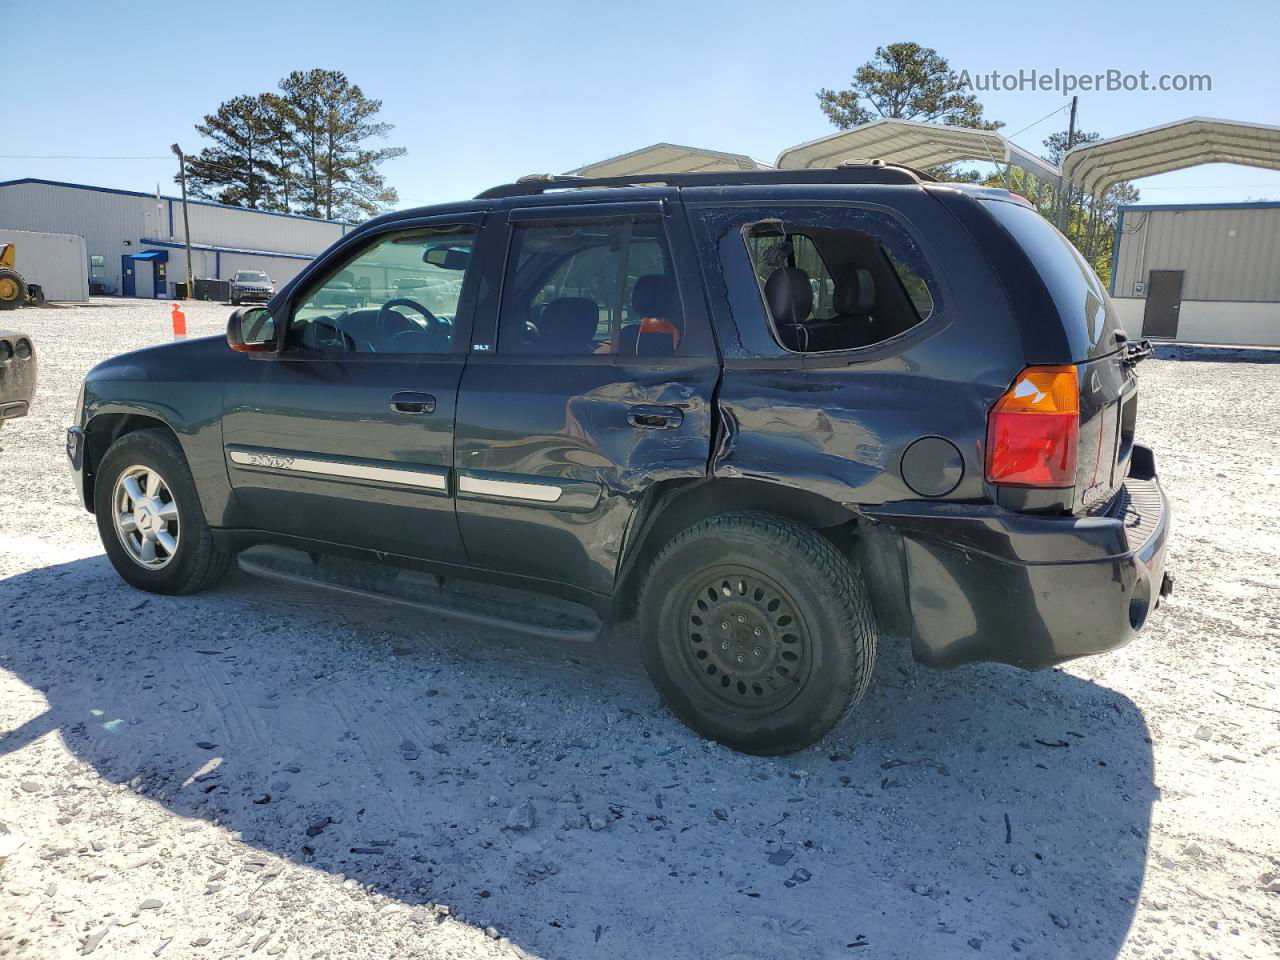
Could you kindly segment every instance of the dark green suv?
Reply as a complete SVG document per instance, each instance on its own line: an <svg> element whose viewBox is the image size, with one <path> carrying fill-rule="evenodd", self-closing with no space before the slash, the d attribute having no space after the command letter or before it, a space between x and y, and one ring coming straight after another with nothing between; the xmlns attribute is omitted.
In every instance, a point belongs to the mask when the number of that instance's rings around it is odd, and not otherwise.
<svg viewBox="0 0 1280 960"><path fill-rule="evenodd" d="M697 731L742 750L777 754L813 744L853 708L869 684L878 635L905 636L919 661L940 668L988 659L1035 669L1126 643L1170 586L1163 567L1169 515L1150 451L1135 442L1139 345L1128 343L1101 284L1069 243L1025 202L1004 191L935 183L911 170L872 162L831 170L660 177L658 183L540 178L489 190L473 201L380 216L345 237L261 308L237 310L222 338L167 345L111 359L90 372L67 446L87 508L96 514L105 548L123 578L141 589L180 594L210 585L236 554L250 573L313 583L540 634L580 638L637 615L646 665L668 704ZM536 605L449 588L450 578L482 580L560 598Z"/></svg>

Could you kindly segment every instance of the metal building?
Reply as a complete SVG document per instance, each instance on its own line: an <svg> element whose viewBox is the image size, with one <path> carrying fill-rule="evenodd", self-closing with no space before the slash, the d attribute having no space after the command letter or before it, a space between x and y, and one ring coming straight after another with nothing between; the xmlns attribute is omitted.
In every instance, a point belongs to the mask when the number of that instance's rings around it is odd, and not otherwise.
<svg viewBox="0 0 1280 960"><path fill-rule="evenodd" d="M165 298L173 296L173 283L184 281L187 272L181 198L30 178L0 183L0 228L79 235L85 238L90 286L93 293ZM194 277L228 279L239 269L263 270L279 285L292 278L313 258L353 228L351 224L242 208L204 201L189 201Z"/></svg>
<svg viewBox="0 0 1280 960"><path fill-rule="evenodd" d="M1119 208L1117 242L1113 251L1111 296L1130 336L1158 337L1191 342L1280 346L1280 202L1237 203L1173 205L1132 205Z"/></svg>

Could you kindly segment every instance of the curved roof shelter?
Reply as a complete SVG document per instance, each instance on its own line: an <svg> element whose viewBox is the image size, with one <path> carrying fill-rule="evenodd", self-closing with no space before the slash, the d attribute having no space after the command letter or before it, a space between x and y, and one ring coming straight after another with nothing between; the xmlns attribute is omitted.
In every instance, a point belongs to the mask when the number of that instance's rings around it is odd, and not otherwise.
<svg viewBox="0 0 1280 960"><path fill-rule="evenodd" d="M995 131L891 119L882 119L782 150L775 164L779 169L801 169L837 166L848 158L877 158L918 168L922 168L954 162L973 160L1016 166L1047 182L1056 182L1061 174L1057 168L1014 144Z"/></svg>
<svg viewBox="0 0 1280 960"><path fill-rule="evenodd" d="M1067 153L1062 164L1063 175L1092 196L1099 197L1116 182L1161 174L1208 163L1232 163L1280 170L1280 127L1210 118L1194 117L1077 147Z"/></svg>
<svg viewBox="0 0 1280 960"><path fill-rule="evenodd" d="M590 177L629 176L650 173L680 173L742 171L768 168L745 155L711 150L668 143L659 143L593 163L567 172L571 175Z"/></svg>

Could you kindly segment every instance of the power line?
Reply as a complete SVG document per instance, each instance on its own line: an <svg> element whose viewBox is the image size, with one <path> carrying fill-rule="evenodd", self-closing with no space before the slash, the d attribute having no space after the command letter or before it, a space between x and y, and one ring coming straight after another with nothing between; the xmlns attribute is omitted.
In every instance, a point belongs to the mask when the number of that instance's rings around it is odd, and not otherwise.
<svg viewBox="0 0 1280 960"><path fill-rule="evenodd" d="M1024 132L1034 127L1071 106L1069 101L1047 114L1038 120L1011 134L1005 136L1005 139L1010 140Z"/></svg>
<svg viewBox="0 0 1280 960"><path fill-rule="evenodd" d="M76 160L102 161L170 160L171 157L162 155L152 156L121 156L61 155L10 155L0 154L0 159ZM201 166L236 172L236 168L206 160L201 159L196 155L190 155L191 162Z"/></svg>
<svg viewBox="0 0 1280 960"><path fill-rule="evenodd" d="M1204 185L1192 184L1184 186L1139 186L1138 189L1145 191L1168 190L1177 190L1192 191L1200 189L1231 189L1254 188L1277 188L1277 182L1270 183L1234 184Z"/></svg>
<svg viewBox="0 0 1280 960"><path fill-rule="evenodd" d="M169 158L162 156L101 156L79 155L6 155L0 154L0 159L31 159L54 160L93 160L97 161L108 160L160 160Z"/></svg>

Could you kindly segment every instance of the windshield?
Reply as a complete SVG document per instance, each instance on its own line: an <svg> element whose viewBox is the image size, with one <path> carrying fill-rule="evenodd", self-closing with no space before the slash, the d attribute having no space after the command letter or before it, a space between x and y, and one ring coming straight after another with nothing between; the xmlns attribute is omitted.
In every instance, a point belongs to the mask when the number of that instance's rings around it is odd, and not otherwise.
<svg viewBox="0 0 1280 960"><path fill-rule="evenodd" d="M235 280L239 282L270 282L270 278L265 273L258 271L238 271L235 276Z"/></svg>

